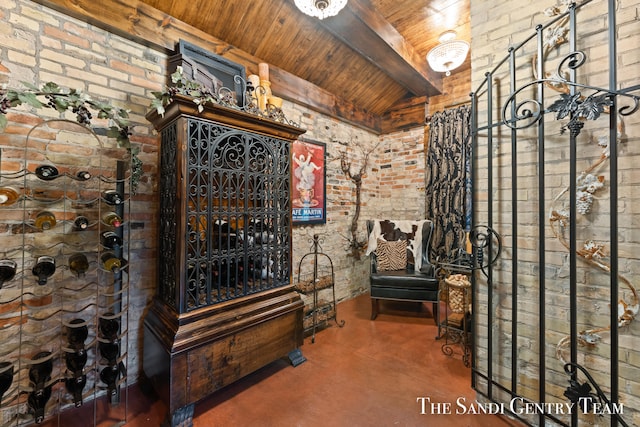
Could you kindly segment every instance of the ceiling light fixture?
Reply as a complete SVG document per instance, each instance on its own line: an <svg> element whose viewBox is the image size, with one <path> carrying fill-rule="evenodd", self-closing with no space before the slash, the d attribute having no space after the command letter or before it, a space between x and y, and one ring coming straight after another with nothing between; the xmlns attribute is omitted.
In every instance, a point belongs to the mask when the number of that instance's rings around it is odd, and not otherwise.
<svg viewBox="0 0 640 427"><path fill-rule="evenodd" d="M337 15L339 11L343 9L347 3L347 0L294 0L297 7L305 14L322 19L328 17Z"/></svg>
<svg viewBox="0 0 640 427"><path fill-rule="evenodd" d="M446 77L450 75L451 71L459 67L465 60L469 50L469 45L466 41L460 40L456 40L456 35L455 31L447 31L439 37L440 44L429 51L426 57L427 61L432 69L437 72L445 72Z"/></svg>

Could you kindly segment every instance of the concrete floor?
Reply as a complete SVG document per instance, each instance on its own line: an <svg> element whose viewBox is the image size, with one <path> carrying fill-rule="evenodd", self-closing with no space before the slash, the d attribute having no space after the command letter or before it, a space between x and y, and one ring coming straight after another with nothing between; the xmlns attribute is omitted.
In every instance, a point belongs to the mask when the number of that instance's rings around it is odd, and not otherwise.
<svg viewBox="0 0 640 427"><path fill-rule="evenodd" d="M464 366L460 353L447 357L441 350L442 341L436 341L437 328L430 312L431 304L382 302L380 314L374 322L370 320L370 300L367 294L338 304L338 319L347 321L343 328L332 326L316 334L315 344L308 337L301 349L307 361L294 368L287 360L277 361L225 388L197 404L193 423L195 427L237 427L330 426L334 427L373 426L457 426L480 427L522 426L522 424L502 416L456 414L458 400L463 398L466 406L475 401L475 394L470 385L470 369ZM144 394L135 386L129 391L127 405L121 404L120 409L127 408L127 427L159 426L166 417L166 406L158 400ZM72 416L71 412L44 425L87 426L92 424L88 418ZM419 398L428 398L439 406L426 405L424 414ZM435 414L438 408L443 409L448 402L451 414ZM113 422L103 422L99 426L112 426ZM97 419L105 419L98 413Z"/></svg>

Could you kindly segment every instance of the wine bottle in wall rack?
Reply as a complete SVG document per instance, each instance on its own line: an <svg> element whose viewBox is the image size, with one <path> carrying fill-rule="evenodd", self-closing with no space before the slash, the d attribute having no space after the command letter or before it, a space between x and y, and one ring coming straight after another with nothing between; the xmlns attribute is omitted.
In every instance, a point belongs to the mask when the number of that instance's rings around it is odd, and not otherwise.
<svg viewBox="0 0 640 427"><path fill-rule="evenodd" d="M46 382L50 381L53 368L53 363L51 357L46 360L32 365L29 370L29 378L35 390L40 390L45 388ZM48 351L43 351L36 354L31 360L37 360L46 358L52 354Z"/></svg>
<svg viewBox="0 0 640 427"><path fill-rule="evenodd" d="M82 375L82 372L87 362L88 356L86 350L82 349L72 352L67 352L65 356L66 367L73 375L75 377Z"/></svg>
<svg viewBox="0 0 640 427"><path fill-rule="evenodd" d="M1 402L4 395L9 389L13 381L14 373L14 368L12 362L3 361L5 362L0 362L0 408L1 406Z"/></svg>
<svg viewBox="0 0 640 427"><path fill-rule="evenodd" d="M70 255L68 260L69 264L70 271L71 271L79 277L85 274L89 267L88 258L82 253L75 253Z"/></svg>
<svg viewBox="0 0 640 427"><path fill-rule="evenodd" d="M77 318L70 321L67 327L67 338L70 346L74 349L84 349L84 343L88 336L88 328L84 320L80 318Z"/></svg>
<svg viewBox="0 0 640 427"><path fill-rule="evenodd" d="M115 249L122 246L122 240L115 232L111 231L106 231L101 233L100 240L101 238L101 244L105 247L111 249Z"/></svg>
<svg viewBox="0 0 640 427"><path fill-rule="evenodd" d="M34 415L35 422L39 424L44 420L45 406L51 396L52 385L45 385L50 380L53 369L53 363L51 358L42 362L33 364L29 370L29 378L33 387L33 391L29 395L27 403ZM37 360L46 358L52 354L48 351L42 351L35 355L31 360Z"/></svg>
<svg viewBox="0 0 640 427"><path fill-rule="evenodd" d="M35 173L37 177L43 180L48 181L58 178L60 176L59 172L57 168L51 165L40 165L35 169Z"/></svg>
<svg viewBox="0 0 640 427"><path fill-rule="evenodd" d="M102 337L108 340L113 341L117 339L120 329L120 321L116 318L111 318L115 314L111 312L108 312L99 318L99 331Z"/></svg>
<svg viewBox="0 0 640 427"><path fill-rule="evenodd" d="M77 172L76 177L78 180L82 181L86 181L92 178L91 172L84 170L82 171Z"/></svg>
<svg viewBox="0 0 640 427"><path fill-rule="evenodd" d="M82 375L71 377L73 378L65 378L65 386L67 390L73 397L75 407L81 407L83 403L82 396L83 389L86 385L87 379L86 375L82 374Z"/></svg>
<svg viewBox="0 0 640 427"><path fill-rule="evenodd" d="M39 285L43 285L47 284L48 278L52 276L56 269L55 259L50 256L41 256L37 258L36 263L31 272L37 277L37 282Z"/></svg>
<svg viewBox="0 0 640 427"><path fill-rule="evenodd" d="M120 370L119 365L114 365L112 366L108 366L103 368L100 373L100 378L103 383L107 385L107 391L108 395L113 396L116 392L116 384L119 376Z"/></svg>
<svg viewBox="0 0 640 427"><path fill-rule="evenodd" d="M13 279L15 276L17 265L15 261L8 259L2 259L0 262L0 290L4 283Z"/></svg>
<svg viewBox="0 0 640 427"><path fill-rule="evenodd" d="M102 219L105 224L115 228L117 228L121 226L123 221L122 219L117 213L113 212L107 212L107 213L103 215Z"/></svg>
<svg viewBox="0 0 640 427"><path fill-rule="evenodd" d="M99 350L102 357L106 360L108 365L111 366L116 365L118 356L119 356L120 350L119 346L117 342L99 342Z"/></svg>
<svg viewBox="0 0 640 427"><path fill-rule="evenodd" d="M34 415L34 420L36 424L40 424L44 421L45 409L47 403L51 396L52 386L48 386L41 389L30 392L27 403L31 411Z"/></svg>
<svg viewBox="0 0 640 427"><path fill-rule="evenodd" d="M73 228L77 230L86 230L89 226L89 220L87 217L80 215L75 218L74 221Z"/></svg>
<svg viewBox="0 0 640 427"><path fill-rule="evenodd" d="M109 205L115 206L120 205L124 203L124 199L122 195L117 191L115 190L106 190L108 191L104 191L103 196L104 201Z"/></svg>
<svg viewBox="0 0 640 427"><path fill-rule="evenodd" d="M116 257L113 252L104 252L101 256L101 262L104 269L110 271L116 272L118 270L122 267L122 262L120 258Z"/></svg>
<svg viewBox="0 0 640 427"><path fill-rule="evenodd" d="M35 227L41 230L48 230L52 228L56 225L56 220L55 216L52 212L48 211L43 211L38 213L35 219Z"/></svg>
<svg viewBox="0 0 640 427"><path fill-rule="evenodd" d="M17 201L19 197L19 193L13 187L0 187L0 207L7 206L11 205Z"/></svg>

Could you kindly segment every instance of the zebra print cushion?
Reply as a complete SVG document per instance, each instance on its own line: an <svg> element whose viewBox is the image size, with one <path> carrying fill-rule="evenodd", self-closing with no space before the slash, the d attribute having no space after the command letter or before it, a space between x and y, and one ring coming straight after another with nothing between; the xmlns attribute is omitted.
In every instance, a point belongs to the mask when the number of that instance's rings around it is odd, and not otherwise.
<svg viewBox="0 0 640 427"><path fill-rule="evenodd" d="M402 270L406 268L407 260L407 240L387 241L378 237L377 243L377 247L375 251L377 259L377 271Z"/></svg>

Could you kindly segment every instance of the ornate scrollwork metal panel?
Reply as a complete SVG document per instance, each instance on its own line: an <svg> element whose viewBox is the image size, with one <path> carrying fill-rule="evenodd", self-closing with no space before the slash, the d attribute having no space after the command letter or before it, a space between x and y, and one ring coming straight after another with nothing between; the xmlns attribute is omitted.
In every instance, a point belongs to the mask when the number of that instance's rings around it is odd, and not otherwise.
<svg viewBox="0 0 640 427"><path fill-rule="evenodd" d="M161 172L160 185L161 190L160 199L160 218L159 231L160 241L159 245L161 261L159 274L162 279L159 284L159 296L169 306L177 308L176 295L177 277L170 261L175 259L176 253L176 240L177 230L176 226L177 216L176 206L177 182L176 166L177 125L174 123L163 130L161 150L160 168Z"/></svg>
<svg viewBox="0 0 640 427"><path fill-rule="evenodd" d="M289 145L287 141L246 132L204 120L189 119L187 127L186 174L185 233L186 261L184 299L187 311L288 284L291 258L290 240ZM175 203L176 183L163 193L162 210L166 218L163 223L175 223L177 214L170 209ZM162 256L168 260L175 259L175 248L169 244L176 238L176 229L163 228ZM164 161L163 176L175 176L176 170L171 168L175 157L175 134L172 147L163 151ZM167 261L162 269L163 293L175 290L176 279L170 280L172 270ZM167 283L174 283L170 290Z"/></svg>

